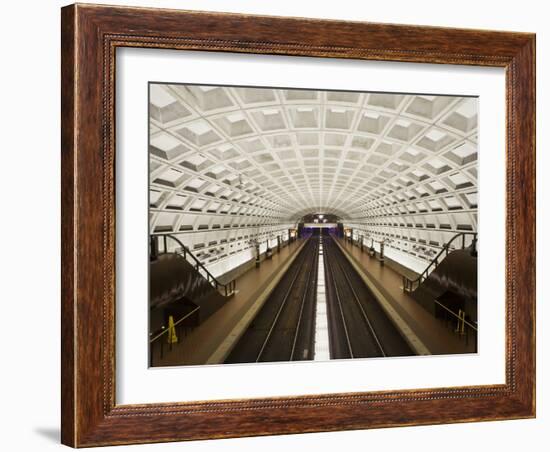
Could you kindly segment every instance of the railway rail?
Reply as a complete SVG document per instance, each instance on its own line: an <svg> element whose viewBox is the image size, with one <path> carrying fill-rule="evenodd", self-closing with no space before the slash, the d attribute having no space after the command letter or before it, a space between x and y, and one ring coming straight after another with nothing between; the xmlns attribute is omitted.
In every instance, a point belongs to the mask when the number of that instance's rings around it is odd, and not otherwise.
<svg viewBox="0 0 550 452"><path fill-rule="evenodd" d="M315 337L316 300L319 258L319 243L324 244L322 254L325 277L330 359L364 358L398 356L410 356L415 354L369 288L331 237L327 236L310 238L226 359L225 363L276 362L314 359Z"/></svg>
<svg viewBox="0 0 550 452"><path fill-rule="evenodd" d="M332 359L361 358L414 355L413 351L380 305L376 298L335 243L333 237L325 236L324 245L325 278L327 286L327 302L329 321L330 352Z"/></svg>
<svg viewBox="0 0 550 452"><path fill-rule="evenodd" d="M315 328L314 321L316 294L318 241L310 238L256 316L227 358L225 363L240 363L308 360L313 359L313 344Z"/></svg>

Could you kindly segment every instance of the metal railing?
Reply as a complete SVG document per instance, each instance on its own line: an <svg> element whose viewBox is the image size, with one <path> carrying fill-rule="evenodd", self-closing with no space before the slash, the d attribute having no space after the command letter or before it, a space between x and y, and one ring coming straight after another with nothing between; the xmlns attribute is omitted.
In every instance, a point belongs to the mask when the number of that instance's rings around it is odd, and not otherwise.
<svg viewBox="0 0 550 452"><path fill-rule="evenodd" d="M466 320L467 315L465 311L459 308L458 314L437 300L433 300L434 304L443 309L447 315L451 315L450 321L453 327L454 333L458 334L459 337L465 338L467 345L470 340L470 335L472 335L475 342L478 330L477 323L470 321Z"/></svg>
<svg viewBox="0 0 550 452"><path fill-rule="evenodd" d="M161 254L160 249L160 242L163 246L163 253L168 253L168 240L174 240L179 247L174 248L174 252L181 255L188 262L193 266L195 270L199 273L217 290L227 297L234 295L236 287L236 280L234 279L226 283L222 283L217 280L197 257L195 257L187 247L176 237L170 234L162 234L158 235L151 235L150 250L151 259Z"/></svg>
<svg viewBox="0 0 550 452"><path fill-rule="evenodd" d="M159 359L162 359L164 355L164 341L169 339L166 335L170 333L171 329L163 325L159 330L150 333L149 343L150 347L149 363L151 367L154 365L154 359L157 354ZM183 322L193 316L198 315L200 309L199 305L174 322L172 326L178 337L181 337L181 328L184 327ZM171 352L173 344L171 341L167 341L168 348ZM191 331L194 327L186 327Z"/></svg>
<svg viewBox="0 0 550 452"><path fill-rule="evenodd" d="M477 253L477 233L471 232L460 232L451 238L443 247L440 251L431 261L423 272L415 279L411 279L407 276L403 276L403 290L407 292L411 292L417 289L420 285L420 284L426 280L431 272L439 265L440 261L444 258L451 252L460 249L466 249L466 236L472 236L472 240L469 245L472 249L472 254ZM461 243L460 248L450 246L459 238L461 239Z"/></svg>

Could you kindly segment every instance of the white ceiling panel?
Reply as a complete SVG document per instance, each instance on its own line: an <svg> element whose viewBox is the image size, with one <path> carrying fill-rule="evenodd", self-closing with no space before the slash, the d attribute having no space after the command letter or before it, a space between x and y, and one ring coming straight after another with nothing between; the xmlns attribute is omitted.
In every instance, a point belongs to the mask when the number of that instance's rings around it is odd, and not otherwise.
<svg viewBox="0 0 550 452"><path fill-rule="evenodd" d="M152 84L150 88L150 153L151 231L165 231L172 227L189 229L189 222L175 216L221 215L228 225L255 227L296 222L304 215L317 212L336 214L344 221L368 225L398 225L401 231L413 228L417 233L430 227L457 230L459 225L468 230L476 230L477 190L477 122L478 99L461 97L256 88Z"/></svg>

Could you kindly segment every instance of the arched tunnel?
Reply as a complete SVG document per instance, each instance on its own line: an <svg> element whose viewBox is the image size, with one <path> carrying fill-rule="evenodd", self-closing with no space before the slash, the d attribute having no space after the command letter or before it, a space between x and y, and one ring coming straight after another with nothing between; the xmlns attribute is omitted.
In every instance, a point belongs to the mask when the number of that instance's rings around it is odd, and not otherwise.
<svg viewBox="0 0 550 452"><path fill-rule="evenodd" d="M400 356L475 353L477 349L478 171L478 99L473 97L172 84L150 83L149 126L149 362L151 366L246 363L307 360L360 359Z"/></svg>

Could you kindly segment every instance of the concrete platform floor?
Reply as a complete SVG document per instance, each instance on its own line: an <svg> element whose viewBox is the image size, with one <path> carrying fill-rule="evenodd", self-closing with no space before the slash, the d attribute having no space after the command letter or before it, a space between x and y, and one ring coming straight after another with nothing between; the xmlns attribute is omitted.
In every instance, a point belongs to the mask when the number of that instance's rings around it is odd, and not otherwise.
<svg viewBox="0 0 550 452"><path fill-rule="evenodd" d="M397 313L415 335L428 350L432 354L444 354L471 353L475 351L473 340L468 344L441 321L435 318L414 300L409 294L402 290L402 274L387 265L381 265L377 258L369 256L366 247L363 252L358 246L335 236L337 242L351 261L356 263L362 271L363 277L379 291L388 303Z"/></svg>
<svg viewBox="0 0 550 452"><path fill-rule="evenodd" d="M157 361L156 365L169 366L187 365L218 364L223 362L235 343L246 329L256 313L296 256L298 251L305 244L305 240L300 239L284 247L278 252L274 249L274 253L271 259L264 259L261 263L259 268L252 267L236 279L236 293L220 309L210 316L207 320L185 336L180 336L178 344L173 344L172 350L165 349L162 365Z"/></svg>

